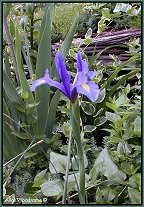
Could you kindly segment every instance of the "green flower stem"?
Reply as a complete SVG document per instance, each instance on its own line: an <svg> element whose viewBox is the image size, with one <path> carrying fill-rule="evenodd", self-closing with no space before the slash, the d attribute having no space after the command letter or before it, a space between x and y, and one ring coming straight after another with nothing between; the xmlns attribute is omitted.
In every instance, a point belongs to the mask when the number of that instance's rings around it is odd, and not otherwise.
<svg viewBox="0 0 144 207"><path fill-rule="evenodd" d="M71 102L70 107L70 118L72 130L73 136L76 143L77 150L79 162L79 173L80 177L79 184L80 204L85 204L85 175L84 158L83 148L82 146L80 132L80 112L78 99L74 102L75 103Z"/></svg>
<svg viewBox="0 0 144 207"><path fill-rule="evenodd" d="M67 164L65 177L64 190L62 202L62 204L66 204L67 190L68 179L70 164L70 160L71 152L72 138L72 133L70 130L70 135L68 149L68 155Z"/></svg>

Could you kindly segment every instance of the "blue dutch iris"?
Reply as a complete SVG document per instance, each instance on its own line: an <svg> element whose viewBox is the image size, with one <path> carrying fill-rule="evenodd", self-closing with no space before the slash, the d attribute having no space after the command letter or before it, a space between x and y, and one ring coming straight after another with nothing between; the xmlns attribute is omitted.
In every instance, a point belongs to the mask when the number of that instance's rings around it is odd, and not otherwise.
<svg viewBox="0 0 144 207"><path fill-rule="evenodd" d="M52 80L50 77L48 69L47 68L44 77L38 79L32 82L32 86L30 88L31 91L35 91L36 87L37 87L44 84L49 84L49 85L54 87L61 91L65 96L67 96L70 101L72 101L76 99L78 94L83 94L93 102L95 102L98 98L100 91L99 86L92 81L96 74L96 71L89 71L87 62L83 61L82 58L81 54L82 53L78 52L77 59L77 73L73 83L72 87L70 86L71 80L71 76L68 74L65 63L64 62L60 52L57 52L56 55L55 59L56 67L62 83Z"/></svg>

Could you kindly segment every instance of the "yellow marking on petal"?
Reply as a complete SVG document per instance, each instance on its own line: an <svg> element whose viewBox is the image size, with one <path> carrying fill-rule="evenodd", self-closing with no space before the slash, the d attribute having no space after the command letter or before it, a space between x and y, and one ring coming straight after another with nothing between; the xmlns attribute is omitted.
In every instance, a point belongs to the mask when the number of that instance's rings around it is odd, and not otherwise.
<svg viewBox="0 0 144 207"><path fill-rule="evenodd" d="M86 84L82 84L82 86L86 91L90 92L89 86Z"/></svg>

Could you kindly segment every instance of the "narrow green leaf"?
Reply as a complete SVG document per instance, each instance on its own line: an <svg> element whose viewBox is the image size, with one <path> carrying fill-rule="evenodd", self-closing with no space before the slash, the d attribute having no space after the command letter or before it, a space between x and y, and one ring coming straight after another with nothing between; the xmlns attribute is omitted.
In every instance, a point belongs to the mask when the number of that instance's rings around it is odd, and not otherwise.
<svg viewBox="0 0 144 207"><path fill-rule="evenodd" d="M114 79L117 75L119 71L125 67L127 65L137 60L138 60L139 57L138 56L134 57L136 56L132 57L123 63L116 69L114 71L105 82L102 87L102 88L106 88L107 89L110 85L110 84Z"/></svg>
<svg viewBox="0 0 144 207"><path fill-rule="evenodd" d="M7 49L5 49L5 68L4 69L7 75L10 79L12 82L11 73L11 72L9 60Z"/></svg>
<svg viewBox="0 0 144 207"><path fill-rule="evenodd" d="M127 48L129 47L126 45L121 45L123 44L119 45L112 45L105 48L98 53L94 56L93 56L89 62L89 68L91 68L92 64L99 58L102 53L111 48L117 47L116 48L118 47Z"/></svg>
<svg viewBox="0 0 144 207"><path fill-rule="evenodd" d="M27 36L27 34L25 28L24 29L24 33L25 41L27 56L24 49L22 46L22 51L26 62L27 64L30 75L31 79L32 78L33 72L32 64L30 55L29 46L29 42Z"/></svg>
<svg viewBox="0 0 144 207"><path fill-rule="evenodd" d="M5 71L3 71L3 79L4 89L8 97L12 102L16 102L20 104L20 105L24 105L24 104L21 98L17 92L15 88L12 83L12 82L9 78L7 74L6 75Z"/></svg>
<svg viewBox="0 0 144 207"><path fill-rule="evenodd" d="M116 84L109 92L103 102L101 106L100 107L100 108L104 108L103 113L102 111L103 115L106 110L106 104L108 101L110 96L111 98L112 96L118 87L125 81L130 77L134 75L138 72L138 70L134 70L136 71L133 71L129 73L120 79Z"/></svg>
<svg viewBox="0 0 144 207"><path fill-rule="evenodd" d="M13 134L12 136L11 133L10 126L14 126L13 125L12 121L5 116L3 116L3 134L4 132L3 140L3 144L4 150L3 148L4 156L4 160L8 160L10 159L19 153L18 144L17 146L16 138ZM3 111L6 115L10 116L10 113L8 108L5 102L5 100L3 100Z"/></svg>
<svg viewBox="0 0 144 207"><path fill-rule="evenodd" d="M31 137L26 133L18 132L13 130L12 134L13 134L17 137L21 139L27 140L25 139L31 139Z"/></svg>
<svg viewBox="0 0 144 207"><path fill-rule="evenodd" d="M52 99L50 104L48 116L47 122L46 133L47 137L51 138L52 134L53 125L55 120L57 106L59 102L59 99L61 95L60 91L57 90Z"/></svg>
<svg viewBox="0 0 144 207"><path fill-rule="evenodd" d="M38 78L43 77L47 68L50 70L51 66L51 26L52 16L53 4L49 4L51 5L46 6L42 23L41 27L41 31L43 27L43 31L41 34L38 51L37 61L36 68L36 77ZM37 106L38 118L38 131L39 135L43 135L45 132L46 125L49 108L49 92L50 88L48 85L44 85L42 86L37 88L36 91L36 102L40 102L41 103Z"/></svg>
<svg viewBox="0 0 144 207"><path fill-rule="evenodd" d="M29 151L25 153L24 158L27 159L32 157L38 154L35 152Z"/></svg>
<svg viewBox="0 0 144 207"><path fill-rule="evenodd" d="M19 33L18 28L16 25L15 31L16 37L15 42L16 54L16 58L18 67L18 71L21 84L22 89L22 93L27 93L28 95L27 99L27 103L30 103L34 101L32 93L30 90L29 85L26 78L22 67L22 63L21 48L21 42Z"/></svg>
<svg viewBox="0 0 144 207"><path fill-rule="evenodd" d="M7 18L9 14L10 10L12 6L12 3L4 3L3 8L3 14L5 18Z"/></svg>
<svg viewBox="0 0 144 207"><path fill-rule="evenodd" d="M12 19L10 19L10 31L12 39L14 39L15 35L15 27L14 23Z"/></svg>

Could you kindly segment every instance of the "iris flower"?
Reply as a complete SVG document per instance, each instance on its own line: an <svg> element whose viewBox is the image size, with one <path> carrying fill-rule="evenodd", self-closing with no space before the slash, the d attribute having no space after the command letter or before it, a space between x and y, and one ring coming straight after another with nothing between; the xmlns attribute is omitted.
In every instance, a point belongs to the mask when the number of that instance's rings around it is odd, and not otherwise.
<svg viewBox="0 0 144 207"><path fill-rule="evenodd" d="M56 54L55 61L56 67L59 75L62 82L61 83L57 81L51 79L49 73L48 69L46 69L44 77L38 79L33 82L32 81L32 86L30 88L31 91L35 91L36 87L37 87L44 84L49 84L49 85L54 87L61 91L68 99L72 101L76 99L78 94L83 94L93 102L95 102L98 98L100 91L99 86L92 81L96 74L96 71L88 71L88 66L87 62L82 60L82 57L80 52L78 52L77 59L77 73L72 86L72 88L70 84L71 82L71 77L67 71L66 66L64 62L60 52L57 52Z"/></svg>

